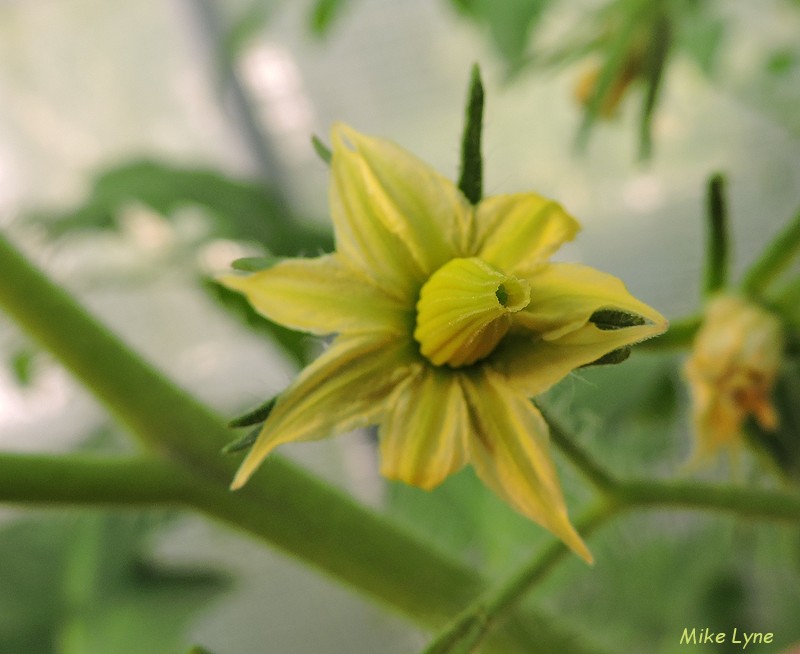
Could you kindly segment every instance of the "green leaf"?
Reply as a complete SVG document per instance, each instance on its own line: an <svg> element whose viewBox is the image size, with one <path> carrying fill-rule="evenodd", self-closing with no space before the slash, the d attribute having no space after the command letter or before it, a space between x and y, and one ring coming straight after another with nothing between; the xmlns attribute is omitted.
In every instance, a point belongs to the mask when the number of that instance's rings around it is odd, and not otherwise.
<svg viewBox="0 0 800 654"><path fill-rule="evenodd" d="M94 229L118 229L120 210L133 203L145 205L169 219L176 210L189 206L203 207L212 220L212 236L254 240L267 246L276 255L290 256L302 251L331 251L333 244L329 232L308 222L303 222L294 217L290 209L277 200L276 196L260 183L232 179L210 169L181 167L143 158L106 170L96 178L92 192L81 207L65 212L41 213L33 217L46 225L55 237L72 230Z"/></svg>
<svg viewBox="0 0 800 654"><path fill-rule="evenodd" d="M696 3L694 9L680 15L677 38L681 51L693 59L703 73L709 76L714 74L716 67L720 48L726 35L726 26L724 20L713 13L713 9L706 3Z"/></svg>
<svg viewBox="0 0 800 654"><path fill-rule="evenodd" d="M665 13L659 13L653 21L646 60L644 74L646 82L646 91L643 98L642 111L640 126L640 158L644 160L649 158L652 153L652 120L655 112L667 62L673 39L673 29L670 17Z"/></svg>
<svg viewBox="0 0 800 654"><path fill-rule="evenodd" d="M544 12L552 0L450 0L458 9L478 23L487 26L494 45L512 69L522 61L526 52L531 34L536 28Z"/></svg>
<svg viewBox="0 0 800 654"><path fill-rule="evenodd" d="M346 0L316 0L309 15L309 25L313 33L319 36L326 35L330 30L333 23L339 18L346 3Z"/></svg>
<svg viewBox="0 0 800 654"><path fill-rule="evenodd" d="M165 525L169 516L152 514L117 514L93 512L67 518L55 517L11 523L0 529L0 557L13 565L0 566L0 651L45 654L92 654L96 652L171 654L182 644L184 629L194 613L229 587L230 580L225 576L204 569L167 567L144 557L146 539L155 529Z"/></svg>

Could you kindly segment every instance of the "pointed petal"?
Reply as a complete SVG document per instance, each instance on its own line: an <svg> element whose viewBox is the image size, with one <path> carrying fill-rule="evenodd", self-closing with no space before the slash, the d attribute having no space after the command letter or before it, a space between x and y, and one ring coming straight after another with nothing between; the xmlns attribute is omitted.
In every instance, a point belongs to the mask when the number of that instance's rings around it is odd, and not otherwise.
<svg viewBox="0 0 800 654"><path fill-rule="evenodd" d="M463 467L467 459L465 436L467 424L466 406L457 374L441 368L424 367L418 376L409 378L403 388L394 398L390 409L381 426L381 472L386 478L396 479L429 490L440 484L446 477Z"/></svg>
<svg viewBox="0 0 800 654"><path fill-rule="evenodd" d="M392 392L415 368L416 355L408 342L383 335L360 335L349 337L340 337L313 363L304 369L294 383L282 393L264 425L258 439L240 467L232 484L233 489L241 487L276 446L289 442L320 439L378 422Z"/></svg>
<svg viewBox="0 0 800 654"><path fill-rule="evenodd" d="M528 270L532 270L545 261L565 242L572 240L580 229L580 225L558 203L533 193L503 195L487 198L478 205L476 221L478 250L477 254L486 262L509 274L520 274Z"/></svg>
<svg viewBox="0 0 800 654"><path fill-rule="evenodd" d="M374 276L377 281L405 299L413 296L424 279L446 261L463 253L469 241L472 217L471 207L455 185L409 153L389 141L363 135L342 124L336 124L332 132L333 157L330 202L338 252L359 268Z"/></svg>
<svg viewBox="0 0 800 654"><path fill-rule="evenodd" d="M650 323L654 330L650 335L663 332L667 327L667 322L661 314L632 296L618 278L583 265L560 263L551 263L543 266L527 277L531 290L531 301L527 307L514 316L516 322L537 333L547 340L556 339L585 325L593 313L603 309L617 310L640 316Z"/></svg>
<svg viewBox="0 0 800 654"><path fill-rule="evenodd" d="M228 275L218 280L225 286L244 294L254 309L272 321L293 329L319 334L340 333L352 333L364 331L386 331L400 334L409 332L410 310L372 283L370 279L343 265L336 254L310 259L292 259L283 261L268 269L245 276Z"/></svg>
<svg viewBox="0 0 800 654"><path fill-rule="evenodd" d="M550 530L587 562L592 562L592 556L569 520L565 503L554 465L549 453L547 425L541 415L529 400L506 386L502 378L487 370L477 374L463 376L462 381L471 423L470 447L471 459L478 475L491 489L518 511Z"/></svg>

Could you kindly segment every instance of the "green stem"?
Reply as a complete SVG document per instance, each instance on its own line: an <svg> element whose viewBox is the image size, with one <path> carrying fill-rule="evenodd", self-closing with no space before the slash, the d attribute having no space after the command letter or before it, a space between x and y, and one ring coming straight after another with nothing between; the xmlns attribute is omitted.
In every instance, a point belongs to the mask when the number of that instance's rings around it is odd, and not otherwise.
<svg viewBox="0 0 800 654"><path fill-rule="evenodd" d="M556 565L569 554L570 550L560 541L555 541L494 591L483 596L454 619L426 648L422 654L448 654L458 651L473 651L502 618L524 597L533 586L543 580ZM600 506L591 510L582 518L576 521L576 527L585 537L610 519L616 513L616 509L612 504L604 503Z"/></svg>
<svg viewBox="0 0 800 654"><path fill-rule="evenodd" d="M543 412L550 429L551 440L584 476L601 492L605 494L612 494L618 482L604 469L598 464L569 436L560 423L553 418L551 414Z"/></svg>
<svg viewBox="0 0 800 654"><path fill-rule="evenodd" d="M50 507L67 505L135 507L170 506L191 508L275 544L275 518L258 497L244 499L213 482L164 460L140 458L125 459L83 455L48 456L41 455L0 454L0 502ZM387 554L380 544L372 541L360 545L343 538L333 544L327 534L318 530L304 535L322 538L321 547L345 548L345 552L333 556L347 559L355 558L370 571L381 590L370 589L356 583L358 587L403 609L422 626L437 629L486 587L473 570L443 555L427 550L420 556L422 545L395 527L388 526L392 538L405 554L382 563L379 558ZM491 643L492 652L520 654L530 651L532 637L528 625L537 625L536 640L549 639L556 644L569 637L550 626L542 616L528 611L523 616L513 616L506 630L498 633ZM394 585L392 568L399 568L406 577L401 593L387 598L385 582ZM327 571L353 583L353 579L326 567ZM408 569L407 565L423 565L418 574ZM307 529L308 525L298 519L298 528ZM353 524L345 524L343 528L354 528Z"/></svg>
<svg viewBox="0 0 800 654"><path fill-rule="evenodd" d="M715 486L701 483L683 482L628 481L615 483L606 502L598 506L576 522L576 527L585 537L624 510L659 507L728 512L738 516L761 519L800 522L800 496L777 493L749 488ZM480 598L460 614L429 644L422 654L447 654L458 651L471 651L500 620L510 610L568 554L568 548L560 541L551 545L515 574L500 588ZM584 454L578 456L578 466L586 472Z"/></svg>
<svg viewBox="0 0 800 654"><path fill-rule="evenodd" d="M725 181L722 175L716 174L709 180L707 202L708 229L706 263L704 282L704 294L709 296L723 288L727 284L728 274L728 242L727 215L725 197Z"/></svg>
<svg viewBox="0 0 800 654"><path fill-rule="evenodd" d="M800 211L789 224L770 244L764 251L761 256L751 267L745 275L741 285L744 291L752 295L758 295L772 282L800 251Z"/></svg>
<svg viewBox="0 0 800 654"><path fill-rule="evenodd" d="M745 517L776 520L800 521L800 496L778 493L745 487L717 486L694 482L627 481L620 484L615 491L615 497L625 508L670 507L694 510L721 511Z"/></svg>
<svg viewBox="0 0 800 654"><path fill-rule="evenodd" d="M171 486L175 492L191 492L191 504L215 517L249 530L286 552L391 605L423 625L437 626L471 601L483 586L475 571L453 562L369 510L278 457L273 457L241 492L231 493L226 489L238 465L234 457L220 456L220 449L232 436L214 415L130 351L117 337L93 320L69 295L53 284L0 235L0 307L65 364L146 446L180 464L173 484L180 484L184 472L187 485ZM116 496L121 478L97 471L95 481L96 501ZM57 481L60 475L52 474L52 484L64 492L77 492L79 475L71 477L71 491ZM169 484L168 476L155 469L150 474L161 476L153 484ZM21 483L19 475L3 475L5 484ZM46 492L42 476L39 493Z"/></svg>

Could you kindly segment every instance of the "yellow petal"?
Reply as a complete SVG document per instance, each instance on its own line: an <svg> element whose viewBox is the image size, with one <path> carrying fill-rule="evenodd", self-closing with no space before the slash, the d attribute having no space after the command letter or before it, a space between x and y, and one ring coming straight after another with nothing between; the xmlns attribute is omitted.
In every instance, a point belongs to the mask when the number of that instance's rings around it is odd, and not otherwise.
<svg viewBox="0 0 800 654"><path fill-rule="evenodd" d="M393 399L389 411L380 428L381 472L387 478L396 479L429 490L437 486L448 476L463 467L467 456L465 438L467 425L466 406L456 375L449 371L425 367L417 377L409 378Z"/></svg>
<svg viewBox="0 0 800 654"><path fill-rule="evenodd" d="M228 275L219 279L220 283L245 295L254 309L272 321L293 329L319 334L340 333L353 333L363 331L386 331L400 334L408 332L410 320L413 324L413 312L372 283L370 279L343 265L336 254L310 259L292 259L281 262L271 268L245 276Z"/></svg>
<svg viewBox="0 0 800 654"><path fill-rule="evenodd" d="M543 266L527 277L531 290L531 300L527 307L514 316L516 322L537 333L547 340L555 339L583 326L594 312L605 309L621 311L640 316L656 328L650 335L666 331L667 323L663 316L647 305L639 301L628 292L621 280L613 276L583 265L560 263L551 263Z"/></svg>
<svg viewBox="0 0 800 654"><path fill-rule="evenodd" d="M471 458L478 475L491 489L518 511L550 530L587 562L592 563L592 556L569 520L565 503L555 468L549 453L547 425L538 411L528 399L509 388L500 377L488 370L461 376L470 416L471 430L469 442Z"/></svg>
<svg viewBox="0 0 800 654"><path fill-rule="evenodd" d="M480 258L507 273L518 274L534 269L549 258L564 242L571 241L580 229L580 225L555 202L533 193L495 196L485 199L478 205L476 221L478 249L476 253Z"/></svg>
<svg viewBox="0 0 800 654"><path fill-rule="evenodd" d="M337 124L332 131L333 158L330 203L338 252L404 299L412 298L425 278L449 259L463 254L471 234L472 208L453 183L392 142L363 135L342 124Z"/></svg>
<svg viewBox="0 0 800 654"><path fill-rule="evenodd" d="M378 422L381 414L385 411L388 398L397 385L414 372L416 355L405 340L389 338L384 334L346 337L341 336L315 361L303 370L294 383L282 393L264 425L256 442L239 469L232 484L233 489L241 487L275 447L290 442L321 439Z"/></svg>

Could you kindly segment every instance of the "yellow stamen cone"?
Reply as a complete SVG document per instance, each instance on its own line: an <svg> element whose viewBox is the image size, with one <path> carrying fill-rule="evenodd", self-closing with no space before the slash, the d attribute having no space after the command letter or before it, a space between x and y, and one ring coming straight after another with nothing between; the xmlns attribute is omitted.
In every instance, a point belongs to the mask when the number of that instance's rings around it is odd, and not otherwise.
<svg viewBox="0 0 800 654"><path fill-rule="evenodd" d="M472 364L491 353L510 328L512 314L526 307L530 301L530 289L527 281L500 272L477 257L453 259L436 271L422 288L417 306L417 320L414 337L420 345L421 353L435 365L463 366Z"/></svg>

